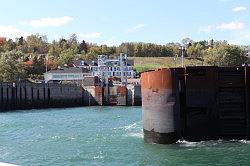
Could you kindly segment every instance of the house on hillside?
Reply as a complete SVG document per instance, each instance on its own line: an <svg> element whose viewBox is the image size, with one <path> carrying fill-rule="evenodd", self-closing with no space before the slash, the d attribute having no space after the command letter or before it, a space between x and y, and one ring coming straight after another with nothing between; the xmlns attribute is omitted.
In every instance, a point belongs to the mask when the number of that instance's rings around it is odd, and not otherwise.
<svg viewBox="0 0 250 166"><path fill-rule="evenodd" d="M73 62L73 66L75 67L88 69L90 72L91 70L92 76L97 76L98 74L98 61L96 60L90 61L92 60L76 60Z"/></svg>
<svg viewBox="0 0 250 166"><path fill-rule="evenodd" d="M119 54L121 55L117 58L113 59L110 58L106 55L99 55L97 60L89 61L91 60L75 60L73 64L75 67L84 68L88 69L92 74L92 76L99 76L101 79L101 77L110 78L115 77L120 78L124 77L129 78L135 78L136 74L136 73L133 68L134 66L134 61L132 60L128 60L126 54Z"/></svg>
<svg viewBox="0 0 250 166"><path fill-rule="evenodd" d="M134 78L135 78L136 74L133 68L134 64L133 60L128 60L126 54L120 54L119 58L114 59L110 59L107 55L99 55L97 60L89 61L91 60L75 60L73 63L73 67L63 68L55 70L51 70L48 72L44 73L45 81L45 82L52 81L77 81L82 80L87 76L98 77L102 83L107 85L107 84L111 80L115 80L120 83L127 83L127 79Z"/></svg>

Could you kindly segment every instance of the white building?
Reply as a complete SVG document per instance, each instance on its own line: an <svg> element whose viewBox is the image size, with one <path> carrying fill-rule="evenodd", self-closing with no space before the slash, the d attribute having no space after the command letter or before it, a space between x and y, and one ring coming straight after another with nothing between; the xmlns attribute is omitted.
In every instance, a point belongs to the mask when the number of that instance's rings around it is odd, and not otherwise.
<svg viewBox="0 0 250 166"><path fill-rule="evenodd" d="M88 69L92 74L92 76L99 76L104 82L104 78L106 79L114 77L121 78L121 82L126 82L126 79L131 78L135 78L136 74L133 68L134 64L133 60L128 60L126 54L120 54L120 56L118 58L114 59L109 59L107 55L99 55L97 61L82 60L78 60L74 61L74 66L76 67Z"/></svg>
<svg viewBox="0 0 250 166"><path fill-rule="evenodd" d="M50 81L80 81L84 79L84 77L89 76L91 76L91 72L87 69L74 67L65 68L67 67L55 70L51 70L45 73L44 74L44 78L46 83Z"/></svg>
<svg viewBox="0 0 250 166"><path fill-rule="evenodd" d="M100 79L102 83L107 83L110 78L114 78L115 77L121 80L121 82L126 84L127 83L127 79L131 78L135 78L136 74L134 70L133 69L134 62L132 60L128 60L126 54L120 54L119 58L113 59L109 59L107 55L100 55L98 56L98 60L93 61L87 60L75 60L73 63L73 67L57 69L58 70L51 70L45 73L44 72L45 82L52 81L77 81L82 80L87 76L98 76Z"/></svg>

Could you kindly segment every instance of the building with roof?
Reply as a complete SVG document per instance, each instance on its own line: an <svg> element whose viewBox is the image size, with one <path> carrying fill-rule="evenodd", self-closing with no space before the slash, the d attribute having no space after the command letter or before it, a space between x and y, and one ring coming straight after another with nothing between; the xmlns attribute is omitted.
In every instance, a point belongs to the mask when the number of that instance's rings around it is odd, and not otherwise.
<svg viewBox="0 0 250 166"><path fill-rule="evenodd" d="M121 80L121 82L127 82L126 79L131 78L135 78L136 74L133 68L134 64L134 61L132 60L128 60L126 54L120 54L119 58L111 59L106 55L100 55L98 56L98 60L91 61L87 60L75 60L73 64L76 67L88 69L92 74L92 76L99 76L99 78L103 81L101 82L107 82L107 79L114 77L122 79Z"/></svg>
<svg viewBox="0 0 250 166"><path fill-rule="evenodd" d="M45 73L44 74L44 78L46 83L50 81L82 81L86 76L90 76L92 75L90 71L89 70L85 68L71 67L65 67L55 70L51 70Z"/></svg>
<svg viewBox="0 0 250 166"><path fill-rule="evenodd" d="M89 69L87 70L91 71L92 76L97 76L98 72L98 61L96 60L90 61L92 60L76 60L73 62L73 66L75 67Z"/></svg>
<svg viewBox="0 0 250 166"><path fill-rule="evenodd" d="M133 70L134 62L135 61L129 60L127 59L127 55L125 54L120 54L119 58L114 59L110 59L107 55L100 55L98 56L98 60L76 60L72 63L74 67L63 68L55 70L49 70L51 71L45 73L44 75L45 79L45 82L52 81L75 81L84 80L84 77L89 76L94 76L92 77L98 76L98 77L102 83L107 85L108 84L110 79L115 77L116 79L120 80L121 83L126 84L128 78L135 78L135 71Z"/></svg>

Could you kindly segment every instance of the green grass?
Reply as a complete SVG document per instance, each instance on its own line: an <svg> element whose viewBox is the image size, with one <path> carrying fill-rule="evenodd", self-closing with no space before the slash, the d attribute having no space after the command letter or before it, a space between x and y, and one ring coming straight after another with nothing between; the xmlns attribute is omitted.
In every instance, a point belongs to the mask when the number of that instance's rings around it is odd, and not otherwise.
<svg viewBox="0 0 250 166"><path fill-rule="evenodd" d="M135 60L134 61L134 68L135 68L137 72L141 72L149 70L153 70L159 68L179 67L182 67L181 58L167 57L130 57L129 59ZM184 66L202 66L203 64L204 63L200 60L196 59L192 59L184 58Z"/></svg>

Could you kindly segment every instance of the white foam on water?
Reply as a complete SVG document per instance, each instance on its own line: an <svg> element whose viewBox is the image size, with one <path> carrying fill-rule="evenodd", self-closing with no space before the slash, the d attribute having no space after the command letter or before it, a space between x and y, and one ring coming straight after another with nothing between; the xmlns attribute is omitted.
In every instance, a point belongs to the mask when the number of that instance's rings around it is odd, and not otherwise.
<svg viewBox="0 0 250 166"><path fill-rule="evenodd" d="M105 157L102 155L102 151L101 151L93 157L94 160L99 159L103 159Z"/></svg>
<svg viewBox="0 0 250 166"><path fill-rule="evenodd" d="M18 166L18 165L7 163L0 162L0 166Z"/></svg>
<svg viewBox="0 0 250 166"><path fill-rule="evenodd" d="M201 145L205 142L203 141L198 142L194 142L183 140L179 140L175 143L178 144L180 144L180 146L189 147L196 147Z"/></svg>
<svg viewBox="0 0 250 166"><path fill-rule="evenodd" d="M124 126L125 131L136 128L137 124L138 123L134 123L126 126Z"/></svg>
<svg viewBox="0 0 250 166"><path fill-rule="evenodd" d="M126 131L138 128L139 126L141 129L141 124L140 126L141 121L137 122L135 122L131 124L125 126L112 128L112 130L123 129Z"/></svg>
<svg viewBox="0 0 250 166"><path fill-rule="evenodd" d="M247 140L243 139L241 140L237 140L237 142L246 144L250 144L250 140Z"/></svg>
<svg viewBox="0 0 250 166"><path fill-rule="evenodd" d="M128 134L124 136L128 137L132 137L143 138L143 133L128 133Z"/></svg>
<svg viewBox="0 0 250 166"><path fill-rule="evenodd" d="M52 136L52 139L60 139L60 136Z"/></svg>
<svg viewBox="0 0 250 166"><path fill-rule="evenodd" d="M96 159L103 159L105 157L101 156L95 156L93 157L94 161Z"/></svg>

